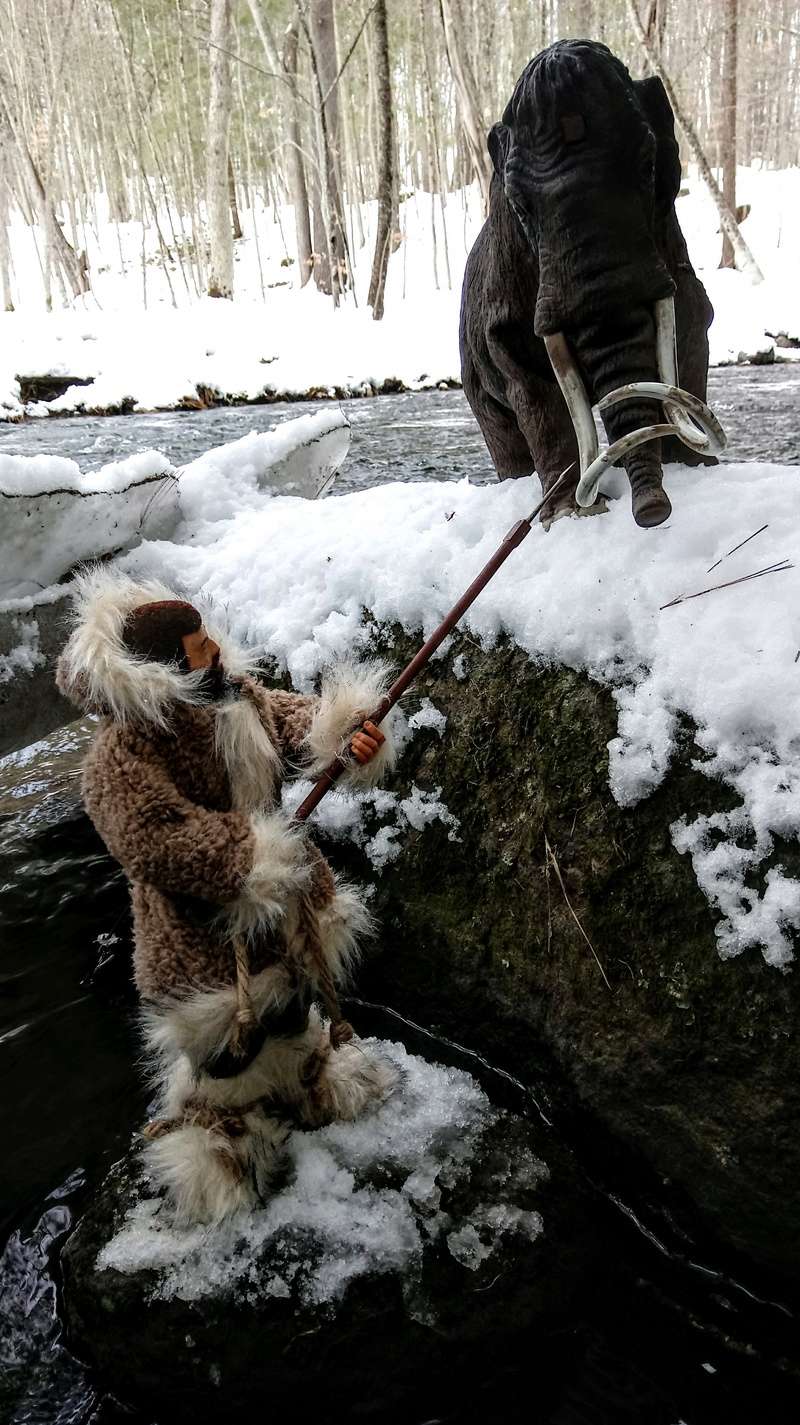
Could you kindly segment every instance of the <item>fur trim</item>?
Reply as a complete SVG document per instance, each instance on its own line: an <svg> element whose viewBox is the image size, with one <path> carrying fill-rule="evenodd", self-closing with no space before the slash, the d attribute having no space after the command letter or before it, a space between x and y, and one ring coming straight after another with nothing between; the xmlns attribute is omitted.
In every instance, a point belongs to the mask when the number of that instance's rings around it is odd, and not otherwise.
<svg viewBox="0 0 800 1425"><path fill-rule="evenodd" d="M216 750L225 766L231 788L233 807L247 813L276 804L280 784L281 762L279 754L264 728L256 709L249 697L241 696L217 705L214 726Z"/></svg>
<svg viewBox="0 0 800 1425"><path fill-rule="evenodd" d="M318 777L334 758L345 750L354 727L375 708L390 684L390 670L387 664L376 660L359 665L346 663L337 665L324 674L319 702L304 744L311 761L308 775ZM343 780L348 784L371 785L379 781L384 772L394 765L396 753L392 732L392 713L380 724L387 741L367 766L355 764Z"/></svg>
<svg viewBox="0 0 800 1425"><path fill-rule="evenodd" d="M149 1069L153 1077L154 1087L158 1087L179 1056L184 1055L190 1068L196 1069L225 1048L235 1021L238 997L234 986L194 992L186 997L171 999L161 1004L144 1006L141 1012L141 1028L149 1059ZM286 1008L296 989L289 972L284 964L274 964L253 977L250 982L250 998L257 1017L269 1012L280 1013Z"/></svg>
<svg viewBox="0 0 800 1425"><path fill-rule="evenodd" d="M263 1100L243 1114L246 1133L232 1138L216 1130L187 1124L145 1144L144 1156L147 1169L154 1182L169 1193L177 1219L192 1222L213 1222L263 1201L283 1163L283 1149L290 1130L284 1118L270 1113L269 1100L292 1107L297 1119L310 1128L338 1120L354 1120L389 1096L398 1076L393 1066L379 1057L369 1055L354 1042L331 1051L328 1024L312 1008L306 1032L291 1039L268 1040L245 1072L229 1080L213 1080L203 1073L194 1076L184 1055L162 1066L158 1093L160 1111L177 1118L190 1097L199 1097L213 1107L234 1111ZM311 1092L301 1077L311 1055L319 1055L323 1066Z"/></svg>
<svg viewBox="0 0 800 1425"><path fill-rule="evenodd" d="M285 1122L254 1109L244 1116L246 1133L235 1141L221 1133L195 1125L182 1126L146 1145L143 1153L146 1170L156 1186L168 1192L178 1224L217 1223L237 1212L251 1209L264 1199L283 1164L285 1144L291 1130Z"/></svg>
<svg viewBox="0 0 800 1425"><path fill-rule="evenodd" d="M205 669L187 673L175 666L136 657L122 643L122 632L127 615L142 603L177 597L176 593L157 580L135 580L108 565L90 567L76 577L72 592L75 626L59 661L56 680L60 691L86 711L106 713L119 722L133 721L167 727L169 707L177 703L196 705L206 702L202 687ZM222 658L229 673L246 671L246 658L227 644Z"/></svg>
<svg viewBox="0 0 800 1425"><path fill-rule="evenodd" d="M355 887L335 876L336 894L330 903L318 911L318 921L320 937L334 981L340 984L347 981L357 965L360 956L361 944L375 934L375 921L358 891Z"/></svg>
<svg viewBox="0 0 800 1425"><path fill-rule="evenodd" d="M232 934L250 937L265 930L273 929L285 915L289 901L309 886L313 867L307 862L305 836L302 828L294 823L280 810L267 815L256 813L251 815L250 822L255 844L253 862L238 898L225 907L225 917Z"/></svg>

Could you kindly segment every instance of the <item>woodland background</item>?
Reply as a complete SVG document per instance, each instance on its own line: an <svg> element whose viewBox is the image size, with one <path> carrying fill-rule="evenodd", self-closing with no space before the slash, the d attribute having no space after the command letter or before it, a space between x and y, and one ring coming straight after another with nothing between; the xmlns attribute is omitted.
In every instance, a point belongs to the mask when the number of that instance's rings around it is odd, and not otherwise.
<svg viewBox="0 0 800 1425"><path fill-rule="evenodd" d="M485 139L529 58L556 38L586 36L604 41L635 73L661 72L677 112L683 157L696 163L717 204L724 239L723 264L756 267L736 224L736 164L787 169L800 162L800 4L790 0L548 0L94 0L0 0L0 298L7 312L16 306L16 281L8 224L13 214L35 229L45 305L59 307L92 290L93 272L85 256L102 222L119 229L138 222L158 243L142 262L161 262L175 305L200 296L234 296L234 245L247 227L259 247L255 210L272 209L295 286L312 281L336 303L352 290L354 265L370 263L369 306L382 316L387 262L402 240L399 202L414 189L429 197L432 253L437 285L452 285L445 208L456 193L475 182L486 200L490 171ZM367 236L362 211L377 199L377 220Z"/></svg>

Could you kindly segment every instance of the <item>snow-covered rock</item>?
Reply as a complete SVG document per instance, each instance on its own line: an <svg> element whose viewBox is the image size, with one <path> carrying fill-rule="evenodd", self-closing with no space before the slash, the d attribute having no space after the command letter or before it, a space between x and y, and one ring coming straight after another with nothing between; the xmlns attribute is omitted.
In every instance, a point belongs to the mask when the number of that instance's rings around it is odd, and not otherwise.
<svg viewBox="0 0 800 1425"><path fill-rule="evenodd" d="M175 1228L166 1205L150 1196L134 1154L112 1171L64 1253L66 1320L71 1341L121 1396L177 1422L207 1417L211 1399L227 1419L268 1400L271 1415L285 1410L305 1419L296 1397L299 1383L316 1419L340 1418L356 1400L360 1418L394 1419L406 1399L425 1393L426 1406L460 1398L512 1361L523 1331L533 1354L547 1348L541 1328L563 1311L594 1257L584 1203L570 1161L538 1126L494 1109L479 1085L464 1071L425 1062L398 1045L372 1041L370 1050L394 1060L401 1074L398 1089L378 1111L357 1122L291 1135L286 1183L262 1208L216 1228Z"/></svg>
<svg viewBox="0 0 800 1425"><path fill-rule="evenodd" d="M60 585L80 562L119 554L145 539L173 548L184 540L213 543L227 520L255 513L276 493L309 501L324 495L346 455L350 436L350 424L340 409L328 409L281 423L270 431L251 434L214 449L177 471L160 452L149 450L83 474L74 461L54 456L0 456L0 704L3 714L0 736L0 756L45 734L73 716L74 709L56 692L53 667L62 646L70 595Z"/></svg>

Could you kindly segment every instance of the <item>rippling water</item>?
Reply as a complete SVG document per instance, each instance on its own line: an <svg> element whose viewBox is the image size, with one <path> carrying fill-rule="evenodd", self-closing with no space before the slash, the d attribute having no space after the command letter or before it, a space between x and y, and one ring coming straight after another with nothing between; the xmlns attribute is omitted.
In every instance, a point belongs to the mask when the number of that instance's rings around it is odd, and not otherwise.
<svg viewBox="0 0 800 1425"><path fill-rule="evenodd" d="M2 1081L0 1166L3 1257L0 1263L0 1421L46 1425L155 1425L96 1393L84 1370L59 1344L56 1314L57 1250L82 1202L146 1113L144 1094L135 1067L134 998L130 989L127 894L122 877L79 809L76 780L91 724L78 724L0 763L0 1074ZM606 1270L568 1327L580 1347L574 1379L565 1381L553 1425L777 1425L800 1419L800 1354L791 1309L748 1270L720 1260L719 1251L675 1217L669 1192L571 1114L568 1104L561 1119L594 1187ZM341 492L394 479L492 479L485 448L461 392L436 392L345 402L353 428L351 453L335 488ZM212 446L318 405L303 402L284 407L229 408L199 413L51 421L0 430L0 452L71 454L85 470L153 444L180 465ZM728 459L800 462L800 368L786 367L712 370L709 396L729 433ZM362 1027L403 1037L411 1049L473 1069L491 1094L521 1109L524 1090L455 1048L398 1023L389 1010L361 1010ZM409 1424L428 1419L423 1397ZM531 1390L521 1362L520 1392Z"/></svg>
<svg viewBox="0 0 800 1425"><path fill-rule="evenodd" d="M494 476L483 439L461 390L433 391L345 401L341 404L352 424L351 451L333 490L338 493L391 480L459 479L492 480ZM267 430L277 421L319 409L320 401L263 406L224 407L202 412L175 412L134 416L56 419L0 428L0 452L25 454L50 453L76 458L82 469L92 469L150 446L163 451L175 465L184 465L211 447L238 438L252 430ZM726 429L729 446L722 459L734 461L763 460L800 464L800 425L797 414L800 397L800 363L766 367L712 368L709 374L709 401Z"/></svg>

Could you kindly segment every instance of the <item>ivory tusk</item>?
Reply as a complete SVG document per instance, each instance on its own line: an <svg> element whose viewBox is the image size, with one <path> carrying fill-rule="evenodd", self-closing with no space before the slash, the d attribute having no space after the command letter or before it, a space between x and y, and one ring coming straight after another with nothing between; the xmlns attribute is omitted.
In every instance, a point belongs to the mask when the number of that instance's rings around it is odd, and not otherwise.
<svg viewBox="0 0 800 1425"><path fill-rule="evenodd" d="M654 306L658 367L661 383L678 388L676 329L674 298L669 297L657 300ZM712 444L705 432L696 425L691 419L687 419L680 407L672 402L664 402L664 413L675 429L674 433L692 448L702 453L713 453Z"/></svg>
<svg viewBox="0 0 800 1425"><path fill-rule="evenodd" d="M590 467L598 455L598 439L591 406L581 376L563 333L558 332L544 337L545 345L550 362L569 411L578 444L580 467L581 472Z"/></svg>
<svg viewBox="0 0 800 1425"><path fill-rule="evenodd" d="M600 453L591 405L581 376L563 333L559 332L543 337L548 357L568 408L578 443L581 475L576 492L577 503L585 508L596 500L598 483L603 473L638 446L655 439L676 434L689 447L703 454L716 454L726 447L726 436L718 420L706 403L678 387L674 303L670 296L655 303L658 369L662 379L657 382L633 382L609 392L597 405L600 414L626 398L643 397L662 402L668 422L647 426L624 436Z"/></svg>

